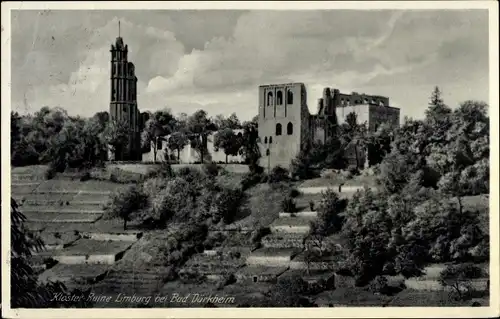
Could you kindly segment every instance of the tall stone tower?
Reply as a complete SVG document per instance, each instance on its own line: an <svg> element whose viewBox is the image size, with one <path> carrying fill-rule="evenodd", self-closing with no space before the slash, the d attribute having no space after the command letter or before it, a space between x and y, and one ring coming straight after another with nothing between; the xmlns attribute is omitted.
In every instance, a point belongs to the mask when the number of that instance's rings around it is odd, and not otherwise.
<svg viewBox="0 0 500 319"><path fill-rule="evenodd" d="M129 129L129 140L127 145L121 149L117 150L114 156L114 160L119 161L136 161L142 159L140 134L141 126L141 119L139 110L137 104L137 78L135 75L135 68L133 63L128 61L128 46L124 43L119 30L119 35L116 39L115 44L111 46L111 83L110 87L111 91L110 102L110 119L119 122L125 123Z"/></svg>

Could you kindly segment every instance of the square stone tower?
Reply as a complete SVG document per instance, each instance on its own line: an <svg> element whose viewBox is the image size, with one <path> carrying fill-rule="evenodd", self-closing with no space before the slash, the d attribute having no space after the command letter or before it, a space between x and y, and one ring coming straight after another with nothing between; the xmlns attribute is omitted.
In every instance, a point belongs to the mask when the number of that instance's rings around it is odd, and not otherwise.
<svg viewBox="0 0 500 319"><path fill-rule="evenodd" d="M307 105L307 97L305 85L302 83L288 83L286 84L276 84L259 86L259 117L258 126L260 142L259 144L262 156L260 160L260 165L269 171L274 167L279 166L288 169L292 160L296 157L309 138L309 113Z"/></svg>

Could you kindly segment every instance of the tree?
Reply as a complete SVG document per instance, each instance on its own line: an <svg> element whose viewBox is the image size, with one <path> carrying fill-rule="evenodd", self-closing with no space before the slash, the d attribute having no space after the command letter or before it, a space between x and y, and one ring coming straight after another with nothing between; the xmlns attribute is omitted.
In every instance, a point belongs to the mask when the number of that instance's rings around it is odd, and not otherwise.
<svg viewBox="0 0 500 319"><path fill-rule="evenodd" d="M458 265L451 265L447 267L441 272L439 277L439 281L443 287L450 287L452 290L452 295L456 295L457 299L462 300L466 299L469 295L472 289L471 284L471 280L476 279L481 277L483 272L478 266L471 264L460 264Z"/></svg>
<svg viewBox="0 0 500 319"><path fill-rule="evenodd" d="M121 153L123 149L127 145L129 136L129 130L128 126L126 122L122 121L111 120L107 125L103 135L105 141L109 146L112 153L116 160L116 155Z"/></svg>
<svg viewBox="0 0 500 319"><path fill-rule="evenodd" d="M43 156L43 159L51 164L57 171L62 172L68 167L75 168L80 168L84 166L85 140L83 134L84 121L80 119L66 121L60 131L49 138L47 142L47 149Z"/></svg>
<svg viewBox="0 0 500 319"><path fill-rule="evenodd" d="M142 187L133 185L131 186L119 191L111 196L110 202L108 205L107 210L110 216L115 217L119 217L123 219L124 225L124 230L128 229L127 228L127 222L131 220L132 214L148 206L148 195L143 191Z"/></svg>
<svg viewBox="0 0 500 319"><path fill-rule="evenodd" d="M223 149L226 157L226 165L228 162L228 156L230 155L234 156L238 155L239 150L241 146L241 141L231 128L225 128L220 130L215 134L214 139L214 147L216 151L220 148Z"/></svg>
<svg viewBox="0 0 500 319"><path fill-rule="evenodd" d="M436 86L433 91L431 95L428 109L425 112L426 120L430 122L439 126L443 126L443 130L446 130L446 126L448 121L451 114L451 109L444 102L442 98L442 93L438 87Z"/></svg>
<svg viewBox="0 0 500 319"><path fill-rule="evenodd" d="M207 117L207 113L203 110L198 110L188 118L187 123L187 127L189 131L195 138L193 145L198 151L200 155L201 162L204 163L205 155L207 151L207 139L209 134L217 129L211 120Z"/></svg>
<svg viewBox="0 0 500 319"><path fill-rule="evenodd" d="M173 132L175 125L175 119L168 109L164 111L159 111L155 112L145 124L144 130L142 132L142 142L143 146L153 145L153 151L154 155L153 159L155 163L156 162L159 143L163 143L161 142L164 141L164 137Z"/></svg>
<svg viewBox="0 0 500 319"><path fill-rule="evenodd" d="M242 126L240 121L237 116L236 113L232 113L226 120L226 127L234 130L239 129L241 129Z"/></svg>
<svg viewBox="0 0 500 319"><path fill-rule="evenodd" d="M361 168L361 161L359 157L359 153L362 152L366 154L368 142L368 135L365 123L361 124L357 124L357 116L354 112L350 112L346 117L345 123L339 126L339 130L340 132L339 136L343 151L346 152L352 150L354 153L356 164L357 169ZM367 159L365 157L365 162Z"/></svg>
<svg viewBox="0 0 500 319"><path fill-rule="evenodd" d="M240 155L244 157L245 161L249 166L251 172L256 172L260 171L258 163L261 156L260 150L258 142L259 138L257 126L251 123L246 123L243 129L244 131L242 137L241 147L239 151Z"/></svg>
<svg viewBox="0 0 500 319"><path fill-rule="evenodd" d="M183 132L173 132L168 139L168 148L172 150L176 150L177 152L177 158L180 163L180 151L189 143L189 139L188 138Z"/></svg>

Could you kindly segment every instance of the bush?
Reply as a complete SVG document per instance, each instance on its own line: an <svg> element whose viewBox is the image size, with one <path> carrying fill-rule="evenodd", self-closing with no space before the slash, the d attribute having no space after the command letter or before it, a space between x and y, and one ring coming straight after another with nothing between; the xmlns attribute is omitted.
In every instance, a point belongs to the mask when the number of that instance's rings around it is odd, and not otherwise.
<svg viewBox="0 0 500 319"><path fill-rule="evenodd" d="M57 172L56 168L52 165L49 165L48 169L45 171L44 176L46 180L50 180L54 178L56 176Z"/></svg>
<svg viewBox="0 0 500 319"><path fill-rule="evenodd" d="M347 169L348 172L353 176L357 175L359 172L358 168L354 165L349 165Z"/></svg>
<svg viewBox="0 0 500 319"><path fill-rule="evenodd" d="M289 196L292 198L296 198L301 195L300 194L300 193L296 188L292 188L289 193Z"/></svg>
<svg viewBox="0 0 500 319"><path fill-rule="evenodd" d="M297 212L296 203L294 199L290 197L286 197L282 202L282 205L281 205L284 212L291 213L295 213Z"/></svg>
<svg viewBox="0 0 500 319"><path fill-rule="evenodd" d="M262 173L258 173L250 172L244 175L240 183L241 183L241 187L243 191L244 191L260 183L264 183L267 182L266 175Z"/></svg>
<svg viewBox="0 0 500 319"><path fill-rule="evenodd" d="M195 168L189 167L181 167L177 172L176 176L177 176L183 179L189 183L197 182L198 183L201 181L205 179L205 175L199 170Z"/></svg>
<svg viewBox="0 0 500 319"><path fill-rule="evenodd" d="M216 163L206 163L208 164L204 164L203 169L205 174L209 176L218 176L220 168Z"/></svg>
<svg viewBox="0 0 500 319"><path fill-rule="evenodd" d="M167 183L166 187L160 190L161 191L152 198L152 217L159 222L160 226L165 226L168 221L175 217L176 221L185 221L194 216L196 212L195 206L196 202L193 198L193 189L189 183L180 177L177 177Z"/></svg>
<svg viewBox="0 0 500 319"><path fill-rule="evenodd" d="M160 166L152 170L147 172L145 176L146 179L159 177L163 178L167 178L169 179L175 177L175 176L174 172L170 163L166 162L162 162Z"/></svg>
<svg viewBox="0 0 500 319"><path fill-rule="evenodd" d="M143 179L144 179L142 174L128 171L118 168L114 168L111 172L109 178L110 181L115 183L124 184L136 183L137 184L143 181Z"/></svg>
<svg viewBox="0 0 500 319"><path fill-rule="evenodd" d="M223 232L217 231L218 232L209 233L203 244L204 248L207 249L211 249L215 247L218 247L227 237Z"/></svg>
<svg viewBox="0 0 500 319"><path fill-rule="evenodd" d="M251 242L255 244L260 244L262 238L267 235L270 234L270 230L269 227L266 227L260 226L253 231L251 235Z"/></svg>
<svg viewBox="0 0 500 319"><path fill-rule="evenodd" d="M289 179L287 170L279 166L277 166L273 168L269 174L268 178L268 182L271 183L277 183L281 182L286 181Z"/></svg>
<svg viewBox="0 0 500 319"><path fill-rule="evenodd" d="M309 202L309 207L311 211L314 211L315 206L315 202L312 200L310 201Z"/></svg>
<svg viewBox="0 0 500 319"><path fill-rule="evenodd" d="M91 179L91 176L89 172L85 172L80 178L80 181L85 182L83 181L87 181Z"/></svg>
<svg viewBox="0 0 500 319"><path fill-rule="evenodd" d="M371 282L369 287L370 291L375 292L373 293L387 294L389 290L388 281L386 277L382 276L376 276L372 282Z"/></svg>
<svg viewBox="0 0 500 319"><path fill-rule="evenodd" d="M240 189L223 188L220 192L217 193L214 203L213 202L214 210L213 220L216 224L220 219L226 224L232 223L237 215L243 204L245 199L245 193Z"/></svg>

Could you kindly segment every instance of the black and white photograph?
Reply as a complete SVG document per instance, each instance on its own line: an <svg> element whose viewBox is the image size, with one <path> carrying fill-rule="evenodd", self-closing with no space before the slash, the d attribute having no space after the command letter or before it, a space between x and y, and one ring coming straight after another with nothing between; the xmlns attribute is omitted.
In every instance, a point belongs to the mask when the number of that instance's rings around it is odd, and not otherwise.
<svg viewBox="0 0 500 319"><path fill-rule="evenodd" d="M2 315L8 318L51 316L49 311L74 311L83 319L91 309L113 316L151 317L149 311L178 311L179 316L228 316L232 307L233 317L270 316L313 316L353 316L392 315L438 317L441 309L451 316L499 316L498 169L498 6L494 1L294 2L63 2L2 2L2 214Z"/></svg>

